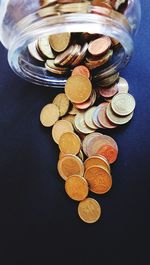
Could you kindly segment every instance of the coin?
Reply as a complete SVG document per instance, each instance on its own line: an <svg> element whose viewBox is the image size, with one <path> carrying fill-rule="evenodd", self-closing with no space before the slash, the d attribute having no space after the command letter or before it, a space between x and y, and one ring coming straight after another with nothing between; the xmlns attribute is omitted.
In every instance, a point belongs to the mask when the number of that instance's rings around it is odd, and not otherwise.
<svg viewBox="0 0 150 265"><path fill-rule="evenodd" d="M84 113L78 113L75 117L75 126L78 131L84 134L89 134L93 132L94 132L94 130L89 128L86 124L85 121L84 117Z"/></svg>
<svg viewBox="0 0 150 265"><path fill-rule="evenodd" d="M80 66L77 66L73 69L72 74L73 75L79 75L84 76L88 78L90 78L90 74L89 70L86 66L82 65L78 65Z"/></svg>
<svg viewBox="0 0 150 265"><path fill-rule="evenodd" d="M96 100L96 93L94 89L93 88L91 95L88 100L84 102L79 104L75 104L76 108L82 110L86 109L94 104Z"/></svg>
<svg viewBox="0 0 150 265"><path fill-rule="evenodd" d="M87 168L85 172L84 176L87 181L89 185L89 189L93 192L97 194L103 194L107 192L111 189L112 185L112 178L109 172L98 166L92 166L88 168Z"/></svg>
<svg viewBox="0 0 150 265"><path fill-rule="evenodd" d="M72 62L72 66L75 66L79 64L84 58L86 54L88 47L88 43L85 43L78 53L78 55L76 59Z"/></svg>
<svg viewBox="0 0 150 265"><path fill-rule="evenodd" d="M84 163L85 170L90 167L93 166L97 165L98 166L102 167L103 168L107 171L110 172L110 166L108 161L105 156L99 155L94 155L96 156L92 156L86 159Z"/></svg>
<svg viewBox="0 0 150 265"><path fill-rule="evenodd" d="M92 70L93 69L94 69L103 65L109 61L113 54L113 50L109 50L107 53L96 60L86 57L87 62L85 62L85 64L88 68Z"/></svg>
<svg viewBox="0 0 150 265"><path fill-rule="evenodd" d="M72 115L75 115L79 113L79 111L75 106L73 103L72 107L68 113Z"/></svg>
<svg viewBox="0 0 150 265"><path fill-rule="evenodd" d="M102 103L98 106L97 106L93 113L93 118L92 116L93 120L93 123L99 128L104 129L104 128L100 123L98 119L98 114L103 104L104 106L105 104L106 103Z"/></svg>
<svg viewBox="0 0 150 265"><path fill-rule="evenodd" d="M87 147L91 139L95 138L96 136L103 135L98 132L93 132L93 133L86 135L84 139L83 140L82 144L83 152L84 152L86 156L88 156L87 149Z"/></svg>
<svg viewBox="0 0 150 265"><path fill-rule="evenodd" d="M57 164L58 171L61 177L65 180L72 175L76 174L82 176L83 176L84 172L84 167L83 163L80 158L74 155L68 154L66 155L58 161L58 166Z"/></svg>
<svg viewBox="0 0 150 265"><path fill-rule="evenodd" d="M61 65L61 63L65 61L70 55L72 52L74 48L74 46L72 45L70 46L63 52L59 54L55 57L54 64L57 65Z"/></svg>
<svg viewBox="0 0 150 265"><path fill-rule="evenodd" d="M117 85L118 89L118 93L128 93L129 89L129 87L128 83L124 78L120 77L119 78Z"/></svg>
<svg viewBox="0 0 150 265"><path fill-rule="evenodd" d="M29 44L28 47L29 52L32 57L39 61L43 62L44 60L40 55L38 52L36 46L37 48L37 40L35 40L35 41Z"/></svg>
<svg viewBox="0 0 150 265"><path fill-rule="evenodd" d="M118 91L118 86L117 85L113 85L113 86L106 88L102 87L98 89L98 91L102 97L103 96L105 98L109 98L114 96Z"/></svg>
<svg viewBox="0 0 150 265"><path fill-rule="evenodd" d="M69 100L74 103L82 103L86 101L90 96L92 91L92 85L89 79L83 76L72 76L67 79L65 86L65 92Z"/></svg>
<svg viewBox="0 0 150 265"><path fill-rule="evenodd" d="M118 151L113 147L110 145L106 145L102 146L98 151L97 149L97 154L104 156L108 161L111 165L113 163L116 161L118 155Z"/></svg>
<svg viewBox="0 0 150 265"><path fill-rule="evenodd" d="M101 37L95 40L90 42L88 48L89 53L93 55L94 56L101 55L103 54L110 48L111 44L111 39L109 37L105 36L104 36L102 37Z"/></svg>
<svg viewBox="0 0 150 265"><path fill-rule="evenodd" d="M60 93L54 98L53 103L54 104L59 108L59 113L60 117L64 116L68 111L70 103L67 97L64 93Z"/></svg>
<svg viewBox="0 0 150 265"><path fill-rule="evenodd" d="M99 204L95 199L91 198L87 197L89 198L87 198L79 203L78 208L78 213L80 218L85 222L91 224L89 223L93 223L97 222L101 215L101 208Z"/></svg>
<svg viewBox="0 0 150 265"><path fill-rule="evenodd" d="M43 7L50 5L52 5L58 2L55 0L40 0L40 5Z"/></svg>
<svg viewBox="0 0 150 265"><path fill-rule="evenodd" d="M59 118L59 110L57 106L53 104L48 104L42 108L40 115L40 120L43 126L47 127L51 127Z"/></svg>
<svg viewBox="0 0 150 265"><path fill-rule="evenodd" d="M64 4L59 6L58 10L60 11L58 12L65 13L87 13L88 11L89 5L90 7L90 2L88 1L85 2L75 3Z"/></svg>
<svg viewBox="0 0 150 265"><path fill-rule="evenodd" d="M54 55L51 49L49 42L49 36L43 36L39 38L38 41L38 47L43 56L50 59L54 59Z"/></svg>
<svg viewBox="0 0 150 265"><path fill-rule="evenodd" d="M108 3L104 1L96 0L94 0L90 3L94 6L97 6L106 8L111 9L112 9L112 6Z"/></svg>
<svg viewBox="0 0 150 265"><path fill-rule="evenodd" d="M68 46L70 41L71 36L70 32L63 32L65 33L54 34L49 36L49 41L51 46L55 52L61 52L65 50Z"/></svg>
<svg viewBox="0 0 150 265"><path fill-rule="evenodd" d="M68 177L65 183L65 190L69 197L74 200L77 201L81 201L85 199L88 195L88 190L89 192L88 185L88 184L86 180L82 177L78 175L73 175Z"/></svg>
<svg viewBox="0 0 150 265"><path fill-rule="evenodd" d="M135 104L135 100L134 98L131 94L127 93L120 93L116 95L115 95L112 100L111 105L113 111L117 114L121 116L125 116L128 115L134 111L136 103Z"/></svg>
<svg viewBox="0 0 150 265"><path fill-rule="evenodd" d="M65 120L58 120L54 125L52 129L52 136L55 142L58 144L60 139L61 135L67 132L73 132L74 130L72 125L69 121Z"/></svg>
<svg viewBox="0 0 150 265"><path fill-rule="evenodd" d="M85 112L84 116L85 115L84 117L86 125L90 128L95 130L99 128L93 123L93 114L96 108L95 106L90 108Z"/></svg>
<svg viewBox="0 0 150 265"><path fill-rule="evenodd" d="M74 115L68 114L64 116L63 115L62 120L65 120L71 123L74 129L74 122L75 118Z"/></svg>
<svg viewBox="0 0 150 265"><path fill-rule="evenodd" d="M67 57L67 58L63 60L60 64L60 65L64 66L68 66L72 64L72 63L76 58L78 54L79 50L80 52L81 46L77 44L76 44L72 46L74 47L73 48L71 52Z"/></svg>
<svg viewBox="0 0 150 265"><path fill-rule="evenodd" d="M66 132L62 134L59 139L59 148L62 153L67 154L73 154L75 155L79 153L81 145L81 143L80 139L77 134L76 134L72 132Z"/></svg>
<svg viewBox="0 0 150 265"><path fill-rule="evenodd" d="M117 125L112 123L108 118L106 114L107 105L110 103L107 103L101 107L98 113L98 119L101 125L106 128L111 129L116 128L117 126Z"/></svg>
<svg viewBox="0 0 150 265"><path fill-rule="evenodd" d="M67 73L68 69L69 68L59 67L55 65L53 60L46 60L45 67L47 71L48 69L48 71L53 73L56 74L63 75Z"/></svg>
<svg viewBox="0 0 150 265"><path fill-rule="evenodd" d="M128 123L132 118L134 113L133 112L126 116L120 116L114 113L111 107L111 105L110 103L107 107L106 112L106 114L109 120L115 124L120 125L122 125Z"/></svg>

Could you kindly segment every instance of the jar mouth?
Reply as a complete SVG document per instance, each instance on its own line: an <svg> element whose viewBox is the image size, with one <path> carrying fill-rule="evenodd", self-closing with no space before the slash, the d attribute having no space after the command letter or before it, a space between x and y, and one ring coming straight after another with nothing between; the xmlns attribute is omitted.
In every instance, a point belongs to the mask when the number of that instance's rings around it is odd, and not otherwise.
<svg viewBox="0 0 150 265"><path fill-rule="evenodd" d="M30 15L18 23L19 33L15 35L11 42L8 53L8 60L11 67L15 73L27 80L33 83L45 86L56 87L64 87L66 82L67 76L60 76L52 75L46 70L44 66L40 65L36 65L29 59L30 55L26 53L27 48L28 44L39 38L40 36L49 35L66 32L82 32L95 33L105 35L115 39L119 41L122 47L120 51L116 56L115 60L110 65L100 72L100 78L104 78L109 76L117 72L126 65L129 61L132 55L133 49L133 43L132 39L129 25L127 21L123 15L118 13L114 11L109 11L105 8L97 8L93 7L92 9L93 13L75 13L51 16L51 17L38 18L35 14ZM103 11L105 15L101 13ZM117 13L117 16L114 14Z"/></svg>

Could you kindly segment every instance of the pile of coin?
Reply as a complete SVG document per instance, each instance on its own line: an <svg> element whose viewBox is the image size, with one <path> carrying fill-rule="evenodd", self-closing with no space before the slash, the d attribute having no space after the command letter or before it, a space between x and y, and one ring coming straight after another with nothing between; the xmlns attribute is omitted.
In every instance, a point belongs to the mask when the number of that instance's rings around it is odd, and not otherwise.
<svg viewBox="0 0 150 265"><path fill-rule="evenodd" d="M116 141L111 137L103 133L103 129L108 128L115 129L117 125L126 123L132 118L135 105L135 101L132 95L128 93L128 84L126 80L120 77L109 87L93 87L90 78L91 74L85 65L80 65L72 71L72 75L67 80L65 86L65 93L61 93L56 96L52 102L43 107L40 114L40 120L43 126L48 127L52 126L52 136L60 151L58 165L58 172L62 179L65 180L65 190L69 197L74 200L79 202L78 207L78 213L81 219L87 223L94 223L100 218L101 212L101 208L99 204L95 199L88 197L89 191L100 195L104 194L110 190L112 186L112 177L110 165L116 161L118 156L118 147ZM102 132L95 132L98 128Z"/></svg>

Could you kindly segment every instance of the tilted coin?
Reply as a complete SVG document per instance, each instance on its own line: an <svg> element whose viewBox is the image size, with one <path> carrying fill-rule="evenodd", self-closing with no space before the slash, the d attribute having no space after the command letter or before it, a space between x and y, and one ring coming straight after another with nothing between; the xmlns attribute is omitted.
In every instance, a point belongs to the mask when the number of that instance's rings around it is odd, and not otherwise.
<svg viewBox="0 0 150 265"><path fill-rule="evenodd" d="M88 43L85 43L78 53L78 55L76 59L72 62L72 66L75 66L79 64L84 58L86 54L88 47Z"/></svg>
<svg viewBox="0 0 150 265"><path fill-rule="evenodd" d="M111 45L111 39L109 37L105 36L104 36L102 37L101 37L95 40L90 42L88 48L89 53L95 56L104 54L110 47Z"/></svg>
<svg viewBox="0 0 150 265"><path fill-rule="evenodd" d="M70 41L71 35L69 32L63 32L65 33L54 34L49 36L49 40L50 44L54 51L59 52L61 52L65 50L68 46Z"/></svg>
<svg viewBox="0 0 150 265"><path fill-rule="evenodd" d="M92 166L88 168L87 168L85 172L84 176L87 181L89 185L89 189L93 192L97 194L103 194L107 192L111 189L112 185L112 178L109 172L98 166Z"/></svg>
<svg viewBox="0 0 150 265"><path fill-rule="evenodd" d="M78 175L73 175L68 177L65 183L65 188L66 192L70 198L77 201L81 201L85 199L87 197L88 193L89 190L87 181L82 177Z"/></svg>
<svg viewBox="0 0 150 265"><path fill-rule="evenodd" d="M120 125L122 125L128 123L132 118L134 113L133 112L126 116L120 116L114 113L111 107L111 105L110 103L107 107L106 112L106 114L109 120L115 124Z"/></svg>
<svg viewBox="0 0 150 265"><path fill-rule="evenodd" d="M74 45L69 46L64 52L63 52L59 54L55 57L54 64L57 65L61 65L61 63L65 61L70 55L72 52L74 48Z"/></svg>
<svg viewBox="0 0 150 265"><path fill-rule="evenodd" d="M101 208L99 204L95 199L91 198L86 198L86 199L80 202L78 206L78 214L81 219L85 222L90 224L93 223L97 222L101 215Z"/></svg>
<svg viewBox="0 0 150 265"><path fill-rule="evenodd" d="M100 123L98 118L98 114L101 108L104 104L105 103L101 103L101 104L97 106L93 113L93 118L92 116L93 122L98 128L104 129L104 128L101 123Z"/></svg>
<svg viewBox="0 0 150 265"><path fill-rule="evenodd" d="M76 134L72 132L66 132L62 134L59 139L59 148L62 153L67 154L73 154L75 155L79 153L81 145L81 143L80 139L77 134Z"/></svg>
<svg viewBox="0 0 150 265"><path fill-rule="evenodd" d="M75 116L70 114L68 114L64 116L63 115L62 120L65 120L71 123L74 129L74 124Z"/></svg>
<svg viewBox="0 0 150 265"><path fill-rule="evenodd" d="M119 78L118 83L116 84L118 88L118 93L128 93L129 89L129 87L128 83L124 78L120 77Z"/></svg>
<svg viewBox="0 0 150 265"><path fill-rule="evenodd" d="M53 104L47 104L46 107L45 105L41 111L40 116L40 120L43 126L47 127L51 127L59 118L59 110L57 106Z"/></svg>
<svg viewBox="0 0 150 265"><path fill-rule="evenodd" d="M60 117L64 116L68 111L70 103L66 95L64 94L66 93L60 93L54 98L53 103L54 104L59 108Z"/></svg>
<svg viewBox="0 0 150 265"><path fill-rule="evenodd" d="M95 131L96 130L91 129L86 125L84 117L84 113L78 113L75 117L75 126L78 131L84 134L89 134Z"/></svg>
<svg viewBox="0 0 150 265"><path fill-rule="evenodd" d="M65 120L58 120L54 125L52 129L52 136L55 142L58 144L60 139L61 135L67 132L73 132L74 130L72 125L69 121Z"/></svg>
<svg viewBox="0 0 150 265"><path fill-rule="evenodd" d="M108 87L112 85L117 81L119 77L119 73L117 73L110 75L110 76L103 79L101 79L101 75L100 74L96 74L94 78L96 84L97 81L100 88L101 87Z"/></svg>
<svg viewBox="0 0 150 265"><path fill-rule="evenodd" d="M96 156L92 156L86 159L84 163L85 169L85 170L90 167L93 166L95 166L96 165L101 167L105 169L106 171L110 172L110 166L108 161L104 156L100 155L94 155Z"/></svg>
<svg viewBox="0 0 150 265"><path fill-rule="evenodd" d="M110 103L107 103L101 107L98 113L98 119L101 125L105 128L112 129L117 127L117 125L112 123L108 118L106 114L107 105Z"/></svg>
<svg viewBox="0 0 150 265"><path fill-rule="evenodd" d="M74 106L76 105L72 104L72 107L68 113L72 115L75 115L79 113L79 110Z"/></svg>
<svg viewBox="0 0 150 265"><path fill-rule="evenodd" d="M80 158L74 155L68 154L66 155L58 161L58 166L57 164L58 171L61 177L65 180L72 175L76 174L82 176L83 176L84 172L84 167L83 163Z"/></svg>
<svg viewBox="0 0 150 265"><path fill-rule="evenodd" d="M103 65L109 61L113 54L113 50L109 50L105 55L96 60L91 60L87 58L86 57L87 62L85 62L85 65L90 69L94 69L99 67Z"/></svg>
<svg viewBox="0 0 150 265"><path fill-rule="evenodd" d="M104 7L105 8L112 9L112 6L108 3L105 1L96 0L92 0L91 4L94 6Z"/></svg>
<svg viewBox="0 0 150 265"><path fill-rule="evenodd" d="M85 120L86 125L90 128L95 130L99 128L93 123L93 114L96 108L95 106L93 107L92 107L87 110L86 110L84 118Z"/></svg>
<svg viewBox="0 0 150 265"><path fill-rule="evenodd" d="M68 69L69 68L61 67L59 65L59 67L54 64L54 60L46 60L45 66L46 70L49 70L47 71L51 72L55 74L59 74L62 75L67 73Z"/></svg>
<svg viewBox="0 0 150 265"><path fill-rule="evenodd" d="M120 93L116 95L115 95L112 100L111 105L113 111L117 114L121 116L125 116L128 115L134 111L136 103L135 104L135 100L134 98L131 94L127 93Z"/></svg>
<svg viewBox="0 0 150 265"><path fill-rule="evenodd" d="M84 102L90 97L92 90L92 85L89 79L83 76L72 76L68 78L65 85L65 92L69 100L74 103L80 103Z"/></svg>
<svg viewBox="0 0 150 265"><path fill-rule="evenodd" d="M33 42L28 45L28 49L31 56L37 60L43 62L44 60L40 55L38 52L36 46L37 48L37 40Z"/></svg>
<svg viewBox="0 0 150 265"><path fill-rule="evenodd" d="M54 55L50 46L49 41L49 36L43 36L39 38L38 41L38 47L43 56L50 59L54 59Z"/></svg>

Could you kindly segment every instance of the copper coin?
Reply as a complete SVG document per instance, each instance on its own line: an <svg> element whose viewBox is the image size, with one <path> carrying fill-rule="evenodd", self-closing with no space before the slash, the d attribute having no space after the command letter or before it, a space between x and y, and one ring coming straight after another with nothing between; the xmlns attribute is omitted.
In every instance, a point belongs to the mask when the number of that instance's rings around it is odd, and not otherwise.
<svg viewBox="0 0 150 265"><path fill-rule="evenodd" d="M39 61L43 62L44 60L40 55L38 52L36 46L37 48L37 40L33 42L28 45L28 49L31 56L35 59Z"/></svg>
<svg viewBox="0 0 150 265"><path fill-rule="evenodd" d="M99 92L101 96L106 97L104 98L109 98L114 96L118 91L118 86L117 85L113 85L113 86L107 88L103 88L103 87L98 89Z"/></svg>
<svg viewBox="0 0 150 265"><path fill-rule="evenodd" d="M69 121L65 120L58 120L54 125L52 129L52 136L55 142L58 144L60 139L61 135L67 132L73 132L74 130L72 125Z"/></svg>
<svg viewBox="0 0 150 265"><path fill-rule="evenodd" d="M78 154L80 150L81 144L80 138L75 133L71 132L66 132L62 134L59 139L59 148L62 153L67 154L74 154L74 155Z"/></svg>
<svg viewBox="0 0 150 265"><path fill-rule="evenodd" d="M105 8L112 9L112 6L108 3L104 1L96 0L92 0L91 4L94 6L104 7Z"/></svg>
<svg viewBox="0 0 150 265"><path fill-rule="evenodd" d="M117 81L119 77L119 73L115 73L115 74L113 73L112 75L106 78L102 79L100 74L96 74L95 76L95 80L96 84L98 81L98 86L101 87L108 87L112 85Z"/></svg>
<svg viewBox="0 0 150 265"><path fill-rule="evenodd" d="M105 36L102 37L90 42L88 48L89 53L95 56L100 55L102 55L104 53L110 48L111 44L111 39L109 37Z"/></svg>
<svg viewBox="0 0 150 265"><path fill-rule="evenodd" d="M106 114L107 105L109 104L108 102L106 106L105 104L99 111L98 115L98 119L100 123L100 125L101 123L103 127L107 128L112 129L117 127L117 125L112 123L108 118Z"/></svg>
<svg viewBox="0 0 150 265"><path fill-rule="evenodd" d="M78 154L77 154L79 158L83 161L84 161L84 155L82 150L80 150Z"/></svg>
<svg viewBox="0 0 150 265"><path fill-rule="evenodd" d="M89 189L88 188L88 184L86 180L84 179L86 178L84 178L79 175L73 175L68 177L65 183L65 188L66 192L70 198L76 201L81 201L85 199L87 197Z"/></svg>
<svg viewBox="0 0 150 265"><path fill-rule="evenodd" d="M68 113L72 115L75 115L79 113L79 111L75 106L75 104L72 104L72 107Z"/></svg>
<svg viewBox="0 0 150 265"><path fill-rule="evenodd" d="M78 208L78 212L79 216L84 222L89 224L97 222L101 215L101 208L99 204L95 199L91 198L87 197L89 198L87 198L79 203Z"/></svg>
<svg viewBox="0 0 150 265"><path fill-rule="evenodd" d="M85 118L85 122L88 127L95 130L99 128L93 123L93 114L96 108L96 106L95 106L93 107L92 107L87 110L86 110L84 118Z"/></svg>
<svg viewBox="0 0 150 265"><path fill-rule="evenodd" d="M68 47L65 51L61 53L56 56L54 61L55 65L59 65L68 58L68 57L72 52L74 48L74 46L72 45Z"/></svg>
<svg viewBox="0 0 150 265"><path fill-rule="evenodd" d="M105 156L99 155L94 155L96 156L92 156L86 159L84 163L85 169L85 170L90 167L93 166L97 165L98 166L102 167L103 168L107 171L110 172L110 166L108 161Z"/></svg>
<svg viewBox="0 0 150 265"><path fill-rule="evenodd" d="M125 116L130 114L134 111L136 104L134 97L131 94L127 93L119 93L113 97L111 104L112 110L117 114L121 116Z"/></svg>
<svg viewBox="0 0 150 265"><path fill-rule="evenodd" d="M111 164L115 162L117 158L118 154L118 152L115 148L110 145L105 145L101 147L97 152L97 154L104 156L109 162Z"/></svg>
<svg viewBox="0 0 150 265"><path fill-rule="evenodd" d="M90 74L89 70L86 66L82 65L78 65L80 66L77 66L73 69L72 74L73 75L79 75L84 76L88 78L90 78Z"/></svg>
<svg viewBox="0 0 150 265"><path fill-rule="evenodd" d="M124 78L120 77L119 78L117 85L118 89L118 93L128 93L129 89L129 87L128 83Z"/></svg>
<svg viewBox="0 0 150 265"><path fill-rule="evenodd" d="M68 111L70 103L67 97L64 93L60 93L54 98L53 102L59 109L60 117L64 116Z"/></svg>
<svg viewBox="0 0 150 265"><path fill-rule="evenodd" d="M63 32L65 33L54 34L49 36L49 40L50 44L54 51L59 52L61 52L65 50L68 46L70 41L71 35L69 32Z"/></svg>
<svg viewBox="0 0 150 265"><path fill-rule="evenodd" d="M106 112L106 114L109 120L115 124L119 125L123 125L129 122L132 118L134 113L133 112L130 114L126 116L120 116L114 113L111 107L111 105L110 103L107 107Z"/></svg>
<svg viewBox="0 0 150 265"><path fill-rule="evenodd" d="M40 120L43 126L48 127L50 127L55 124L55 123L59 118L59 110L57 106L53 104L47 104L46 107L45 105L41 111L40 116Z"/></svg>
<svg viewBox="0 0 150 265"><path fill-rule="evenodd" d="M98 134L100 135L95 135L95 137L91 138L88 142L86 150L88 157L90 157L94 155L98 154L98 150L102 147L106 145L111 145L116 151L118 154L118 147L116 141L111 137L107 135Z"/></svg>
<svg viewBox="0 0 150 265"><path fill-rule="evenodd" d="M90 96L92 91L92 85L89 79L83 76L72 76L66 81L65 88L65 92L69 100L74 103L82 103L86 101Z"/></svg>
<svg viewBox="0 0 150 265"><path fill-rule="evenodd" d="M52 5L56 3L58 1L54 0L40 0L40 5L43 7L50 5Z"/></svg>
<svg viewBox="0 0 150 265"><path fill-rule="evenodd" d="M93 132L94 132L94 130L89 128L86 124L85 121L84 117L84 113L78 113L75 117L75 126L78 131L84 134L89 134Z"/></svg>
<svg viewBox="0 0 150 265"><path fill-rule="evenodd" d="M107 192L111 189L112 185L112 178L109 172L98 166L92 166L88 168L87 168L85 172L84 176L87 181L89 185L89 189L93 192L97 194L103 194Z"/></svg>
<svg viewBox="0 0 150 265"><path fill-rule="evenodd" d="M82 176L83 176L84 172L84 167L83 163L80 158L74 155L68 154L66 155L58 161L58 166L57 164L58 171L61 177L65 180L72 175L76 174Z"/></svg>
<svg viewBox="0 0 150 265"><path fill-rule="evenodd" d="M95 60L92 58L92 59L87 57L87 59L86 57L87 62L85 62L85 65L90 69L94 69L103 65L108 62L110 58L111 58L113 54L113 50L109 50L106 54Z"/></svg>

